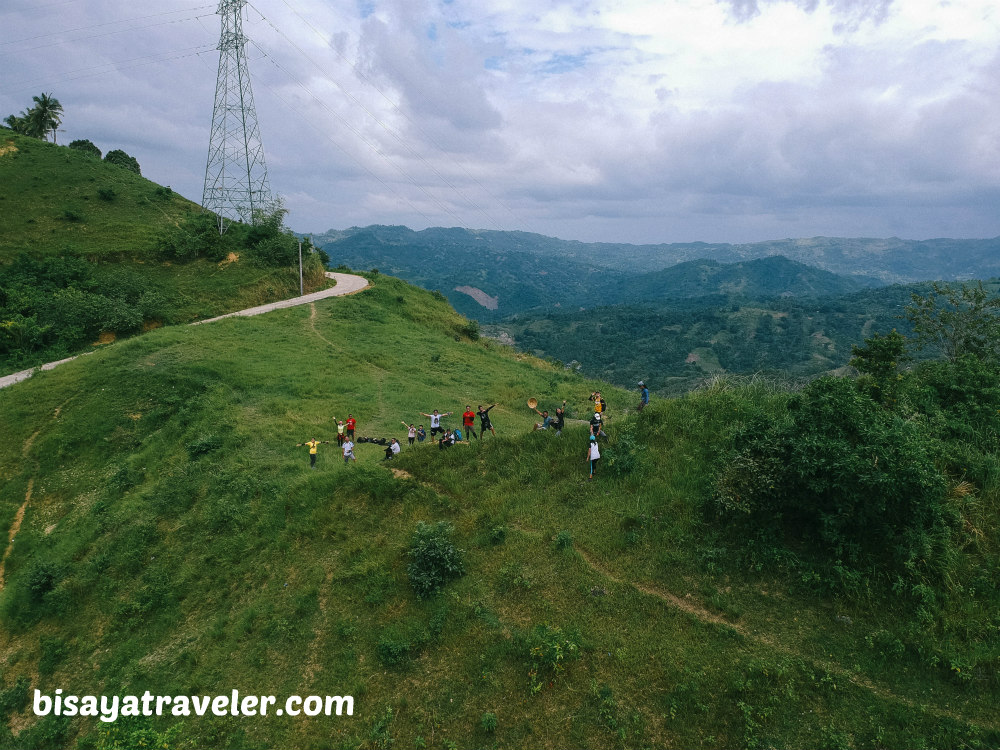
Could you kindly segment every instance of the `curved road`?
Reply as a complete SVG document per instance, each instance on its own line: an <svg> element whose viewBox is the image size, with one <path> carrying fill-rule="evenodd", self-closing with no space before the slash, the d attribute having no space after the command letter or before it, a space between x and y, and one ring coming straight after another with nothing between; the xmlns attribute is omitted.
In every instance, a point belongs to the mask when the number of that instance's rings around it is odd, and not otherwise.
<svg viewBox="0 0 1000 750"><path fill-rule="evenodd" d="M337 282L334 287L309 294L251 308L195 322L189 325L199 325L231 317L247 317L261 314L277 309L281 309L309 303L330 297L350 295L359 292L368 287L369 283L365 278L356 275L333 272L326 272L326 276ZM0 377L0 389L29 378L38 370L50 370L59 365L74 360L76 356Z"/></svg>

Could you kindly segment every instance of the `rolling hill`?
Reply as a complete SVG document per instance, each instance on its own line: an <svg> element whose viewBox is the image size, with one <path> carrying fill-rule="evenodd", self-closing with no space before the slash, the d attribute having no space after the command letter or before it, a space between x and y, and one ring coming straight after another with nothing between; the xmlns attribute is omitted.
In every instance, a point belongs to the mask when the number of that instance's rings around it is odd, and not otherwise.
<svg viewBox="0 0 1000 750"><path fill-rule="evenodd" d="M0 557L0 748L159 748L163 750L299 748L998 747L1000 548L997 367L983 361L934 362L861 380L822 379L794 393L759 378L748 384L718 379L705 388L634 412L637 395L495 343L438 295L382 273L367 273L372 287L354 296L199 326L158 326L0 391L0 525L6 541ZM88 254L47 246L33 256L8 223L5 300L52 281L52 295L99 292L79 286L126 273L175 285L202 274L192 307L244 262L170 261L96 241ZM425 441L386 463L381 444L358 441L356 462L344 463L335 444L319 444L315 470L303 442L334 440L335 419L355 415L359 438L404 438L406 424L490 403L497 434L444 449ZM587 480L589 394L600 389L609 405L595 479ZM121 700L118 719L67 712L70 695ZM528 397L547 410L568 404L563 434L538 429ZM233 695L276 698L268 715L238 716L228 703ZM87 170L58 147L27 142L16 152ZM136 221L133 237L158 237L161 212L142 217L125 206L117 221ZM329 696L352 697L349 714L290 713L292 695L303 709L322 707ZM62 239L90 232L51 225ZM176 251L191 240L169 232Z"/></svg>
<svg viewBox="0 0 1000 750"><path fill-rule="evenodd" d="M881 283L862 276L842 276L778 256L772 256L728 263L702 258L643 272L613 264L606 258L569 256L569 249L580 244L520 233L472 232L460 229L429 229L417 233L404 227L368 227L354 232L325 234L312 239L329 253L332 262L358 268L373 268L445 294L459 312L484 322L495 322L508 315L535 309L544 310L653 302L717 294L739 294L746 297L789 295L798 296L845 293ZM657 265L642 248L622 246Z"/></svg>
<svg viewBox="0 0 1000 750"><path fill-rule="evenodd" d="M253 318L150 331L0 392L0 418L9 429L0 446L0 517L11 541L3 560L0 703L7 747L441 747L884 746L987 747L998 744L995 613L995 505L963 504L961 513L986 536L958 556L955 571L976 590L943 586L893 594L891 579L844 583L802 549L778 563L746 554L708 509L732 439L767 414L782 414L788 395L761 387L709 390L630 414L631 395L481 339L440 297L380 274L363 294ZM115 721L31 715L34 689L51 697L57 688L74 695L197 695L353 696L352 717L136 716ZM343 464L334 445L320 445L318 469L309 470L304 440L334 438L333 419L355 414L361 437L404 437L402 422L491 402L498 436L441 451L431 443L409 447L390 465L379 445L359 444L357 463ZM587 393L601 388L612 408L596 481L585 481ZM419 596L414 582L438 570L413 550L420 533L458 555L457 576L432 578L441 588ZM570 422L562 437L530 429L537 416L523 406L530 394L548 408L568 399ZM973 496L996 497L976 472Z"/></svg>

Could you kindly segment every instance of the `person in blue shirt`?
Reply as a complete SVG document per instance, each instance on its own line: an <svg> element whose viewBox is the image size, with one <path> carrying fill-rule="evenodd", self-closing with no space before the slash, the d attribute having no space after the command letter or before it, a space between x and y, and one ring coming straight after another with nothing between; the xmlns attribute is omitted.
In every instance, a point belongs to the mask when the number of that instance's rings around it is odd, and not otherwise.
<svg viewBox="0 0 1000 750"><path fill-rule="evenodd" d="M649 392L648 388L643 381L639 381L638 385L640 392L640 402L637 408L638 411L642 411L649 401Z"/></svg>

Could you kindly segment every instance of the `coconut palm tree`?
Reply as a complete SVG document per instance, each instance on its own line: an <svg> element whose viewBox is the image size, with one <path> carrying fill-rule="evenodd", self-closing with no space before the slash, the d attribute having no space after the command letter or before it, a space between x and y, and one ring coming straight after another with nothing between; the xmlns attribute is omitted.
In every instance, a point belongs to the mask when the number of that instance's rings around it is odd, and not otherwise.
<svg viewBox="0 0 1000 750"><path fill-rule="evenodd" d="M63 113L63 108L59 101L49 94L43 93L32 98L36 105L27 112L27 118L29 129L29 134L35 137L46 139L49 132L51 132L55 143L56 135L56 130L61 123L61 117Z"/></svg>

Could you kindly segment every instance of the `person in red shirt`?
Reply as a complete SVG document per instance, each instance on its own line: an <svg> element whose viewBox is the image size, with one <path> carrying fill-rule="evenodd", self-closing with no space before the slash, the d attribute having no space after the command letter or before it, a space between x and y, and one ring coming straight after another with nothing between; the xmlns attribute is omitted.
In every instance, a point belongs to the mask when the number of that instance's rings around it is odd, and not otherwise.
<svg viewBox="0 0 1000 750"><path fill-rule="evenodd" d="M463 425L467 433L472 436L478 438L474 430L474 426L476 414L471 409L471 405L467 405L466 410L462 415L463 421Z"/></svg>
<svg viewBox="0 0 1000 750"><path fill-rule="evenodd" d="M349 414L345 424L347 436L353 442L355 436L356 420L354 419L352 414Z"/></svg>

